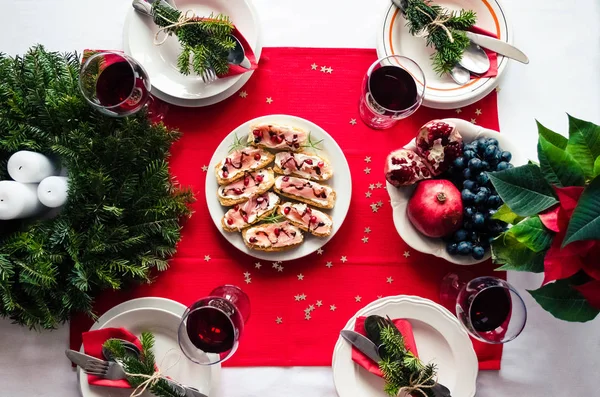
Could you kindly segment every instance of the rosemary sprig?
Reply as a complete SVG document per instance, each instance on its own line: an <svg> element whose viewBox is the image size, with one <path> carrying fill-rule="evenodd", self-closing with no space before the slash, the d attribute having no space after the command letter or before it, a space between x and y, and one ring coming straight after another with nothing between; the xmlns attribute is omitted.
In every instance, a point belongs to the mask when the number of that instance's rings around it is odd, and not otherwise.
<svg viewBox="0 0 600 397"><path fill-rule="evenodd" d="M313 141L311 137L311 132L309 131L307 142L306 144L302 145L302 148L308 148L309 150L313 150L315 153L323 150L323 148L319 146L324 140L324 139L319 140L317 141Z"/></svg>
<svg viewBox="0 0 600 397"><path fill-rule="evenodd" d="M235 132L234 134L234 140L232 144L229 147L228 153L231 153L237 150L243 149L244 148L248 146L248 142L243 138L239 138Z"/></svg>
<svg viewBox="0 0 600 397"><path fill-rule="evenodd" d="M274 212L262 220L266 223L278 223L284 220L286 218L282 215L277 213L278 212Z"/></svg>

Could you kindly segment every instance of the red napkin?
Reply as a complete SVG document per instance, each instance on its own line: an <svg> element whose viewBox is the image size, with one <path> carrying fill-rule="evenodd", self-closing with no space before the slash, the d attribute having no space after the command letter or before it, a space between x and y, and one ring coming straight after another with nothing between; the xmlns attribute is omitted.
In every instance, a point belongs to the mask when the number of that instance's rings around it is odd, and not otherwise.
<svg viewBox="0 0 600 397"><path fill-rule="evenodd" d="M418 356L418 354L413 332L412 326L408 320L400 319L393 320L393 322L403 336L404 338L406 348L416 356ZM379 368L378 364L373 361L357 349L353 347L352 350L352 360L356 363L370 372L380 377L384 377ZM354 331L362 335L366 336L364 325L365 317L358 317L355 323L355 327Z"/></svg>
<svg viewBox="0 0 600 397"><path fill-rule="evenodd" d="M472 78L489 78L496 77L498 73L498 68L497 53L488 49L482 47L488 56L490 63L490 67L486 73L482 75L471 75ZM499 37L495 34L483 29L476 26L472 26L470 30L471 32L488 36L495 38Z"/></svg>
<svg viewBox="0 0 600 397"><path fill-rule="evenodd" d="M105 359L102 354L102 346L106 340L113 338L123 339L133 343L139 348L141 349L142 347L139 339L124 328L106 328L98 330L86 332L82 333L82 337L84 352L89 355L101 359ZM127 380L110 380L91 375L88 375L88 382L90 385L111 387L120 388L131 388Z"/></svg>
<svg viewBox="0 0 600 397"><path fill-rule="evenodd" d="M247 72L251 70L255 70L258 66L257 62L256 57L253 50L245 38L237 28L238 27L234 27L232 34L238 39L244 48L245 54L248 59L252 65L250 69L246 69L238 65L229 65L229 72L226 74L219 77L225 77L237 75Z"/></svg>

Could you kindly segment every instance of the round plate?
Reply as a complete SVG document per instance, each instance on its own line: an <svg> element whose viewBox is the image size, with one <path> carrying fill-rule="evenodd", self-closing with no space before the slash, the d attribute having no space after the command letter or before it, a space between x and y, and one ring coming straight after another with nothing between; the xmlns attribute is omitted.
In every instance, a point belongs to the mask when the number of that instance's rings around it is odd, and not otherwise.
<svg viewBox="0 0 600 397"><path fill-rule="evenodd" d="M409 246L418 251L436 256L444 259L450 262L461 265L471 265L479 263L489 259L490 255L489 249L483 259L478 260L474 259L470 256L454 256L447 253L446 249L446 245L442 239L431 238L424 235L417 231L409 220L406 214L406 210L409 200L412 195L416 185L408 186L397 188L387 182L387 190L390 197L393 210L393 214L394 224L400 236ZM469 143L481 137L492 137L497 139L502 150L510 151L512 155L511 163L516 167L527 164L527 159L519 150L518 146L506 136L495 131L478 126L464 120L451 118L442 120L447 122L454 123L462 136L465 143ZM403 147L416 150L415 138Z"/></svg>
<svg viewBox="0 0 600 397"><path fill-rule="evenodd" d="M209 169L209 174L206 180L206 199L209 211L214 223L219 230L231 244L243 252L256 258L277 261L285 261L297 259L308 255L325 245L337 233L347 215L350 204L352 190L350 169L344 154L338 144L327 132L317 125L307 120L298 117L287 115L268 115L251 120L241 125L231 132L221 143L216 150L210 162ZM227 232L222 228L221 221L228 208L220 205L217 196L218 185L214 173L214 169L217 163L227 155L229 146L233 143L235 134L240 137L249 135L251 125L259 122L270 122L295 126L310 131L312 141L324 140L320 145L324 149L318 154L329 160L334 170L334 177L323 183L332 187L336 192L336 200L335 207L330 210L321 210L329 214L333 220L333 227L332 234L327 237L316 237L304 232L304 242L297 247L286 251L274 252L267 252L248 249L244 243L241 234Z"/></svg>
<svg viewBox="0 0 600 397"><path fill-rule="evenodd" d="M162 93L176 98L197 100L215 96L229 89L245 75L251 74L251 72L219 79L211 84L205 84L199 76L193 73L187 76L182 75L177 69L177 58L181 51L181 46L175 36L170 36L164 44L158 46L154 44L154 38L158 28L154 23L151 18L137 12L132 8L129 12L124 29L124 40L126 53L132 56L142 64L148 73L152 86ZM258 40L258 26L251 8L246 0L177 0L177 8L183 11L192 10L196 15L207 16L213 13L221 13L228 15L242 33L252 48L256 47Z"/></svg>
<svg viewBox="0 0 600 397"><path fill-rule="evenodd" d="M421 67L425 75L427 86L424 98L423 105L429 107L443 109L450 109L469 105L489 94L497 85L508 63L509 59L498 54L498 75L494 78L480 78L472 79L466 85L460 86L453 81L448 74L440 77L433 69L430 57L434 50L426 45L425 38L413 36L409 32L404 18L397 7L392 4L387 6L382 25L379 31L377 41L377 53L379 58L394 55L402 55L412 59ZM512 39L512 32L509 28L505 13L498 0L440 0L435 3L451 10L471 9L477 13L477 21L476 26L497 34L499 39L511 43Z"/></svg>
<svg viewBox="0 0 600 397"><path fill-rule="evenodd" d="M376 300L359 311L350 319L344 329L353 331L356 317L372 315L390 316L390 318L403 318L409 320L412 325L420 359L425 363L434 362L438 368L438 381L450 389L453 396L470 397L475 396L478 362L471 340L456 318L445 308L429 300L420 297L400 295ZM370 373L353 362L351 357L352 349L349 343L339 337L334 350L332 367L335 386L339 397L369 396L374 397L385 397L384 380Z"/></svg>

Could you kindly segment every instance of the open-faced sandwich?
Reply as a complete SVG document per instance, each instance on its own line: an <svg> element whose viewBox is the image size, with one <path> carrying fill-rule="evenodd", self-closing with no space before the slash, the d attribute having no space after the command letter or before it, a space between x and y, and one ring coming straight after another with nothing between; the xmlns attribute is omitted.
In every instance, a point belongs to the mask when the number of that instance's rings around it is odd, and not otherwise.
<svg viewBox="0 0 600 397"><path fill-rule="evenodd" d="M224 186L220 186L217 191L219 202L224 206L231 206L248 201L252 196L265 194L274 184L274 174L272 168L268 168L250 172L245 172L242 178L234 182Z"/></svg>
<svg viewBox="0 0 600 397"><path fill-rule="evenodd" d="M304 179L291 176L278 176L275 181L274 188L275 192L281 195L316 207L328 209L333 208L335 204L336 194L334 190L328 186Z"/></svg>
<svg viewBox="0 0 600 397"><path fill-rule="evenodd" d="M292 175L316 181L324 181L330 179L333 175L333 170L328 161L316 155L311 155L303 153L284 152L276 153L274 171L279 174L288 175Z"/></svg>
<svg viewBox="0 0 600 397"><path fill-rule="evenodd" d="M261 123L252 126L247 140L250 145L276 150L280 150L301 151L303 147L307 142L309 133L300 128L272 123Z"/></svg>
<svg viewBox="0 0 600 397"><path fill-rule="evenodd" d="M245 172L252 171L264 168L270 164L274 160L274 155L262 149L253 147L247 147L233 151L229 154L215 166L215 171L218 184L223 185L233 182L243 177Z"/></svg>
<svg viewBox="0 0 600 397"><path fill-rule="evenodd" d="M222 220L222 227L227 231L232 232L239 231L269 216L277 209L277 205L279 202L279 198L275 193L267 192L260 195L253 196L247 201L241 204L237 204L232 208L227 211Z"/></svg>
<svg viewBox="0 0 600 397"><path fill-rule="evenodd" d="M331 234L333 222L330 216L318 210L310 208L307 204L287 202L278 206L278 213L295 226L316 236L323 237L329 236Z"/></svg>
<svg viewBox="0 0 600 397"><path fill-rule="evenodd" d="M264 251L281 251L293 248L299 245L303 242L303 234L299 228L286 221L277 223L265 223L242 230L242 237L245 244L252 249Z"/></svg>

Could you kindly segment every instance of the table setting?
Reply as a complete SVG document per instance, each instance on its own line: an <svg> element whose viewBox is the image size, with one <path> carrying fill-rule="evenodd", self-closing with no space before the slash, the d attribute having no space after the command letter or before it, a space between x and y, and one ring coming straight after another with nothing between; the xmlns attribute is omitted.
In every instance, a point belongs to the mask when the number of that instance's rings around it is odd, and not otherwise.
<svg viewBox="0 0 600 397"><path fill-rule="evenodd" d="M104 32L122 38L121 45L95 41L57 53L40 38L17 53L0 54L0 312L11 335L21 331L32 346L62 332L62 342L53 341L53 371L72 386L68 393L41 387L35 380L27 386L30 395L153 396L295 395L465 397L514 394L516 368L529 395L549 395L546 389L592 391L574 367L545 386L532 377L548 372L538 366L528 372L524 355L553 350L546 342L533 343L532 335L583 333L596 327L600 304L599 244L600 132L598 113L566 107L559 123L548 123L549 114L526 111L527 126L505 128L501 87L519 88L513 77L534 68L539 52L515 39L528 29L497 0L395 0L368 7L372 28L363 48L273 45L277 11L251 0L123 0L119 32ZM573 343L585 363L585 338ZM303 366L329 374L316 385L314 374ZM261 367L296 367L283 375ZM23 349L6 345L7 359ZM270 378L279 385L265 387Z"/></svg>

